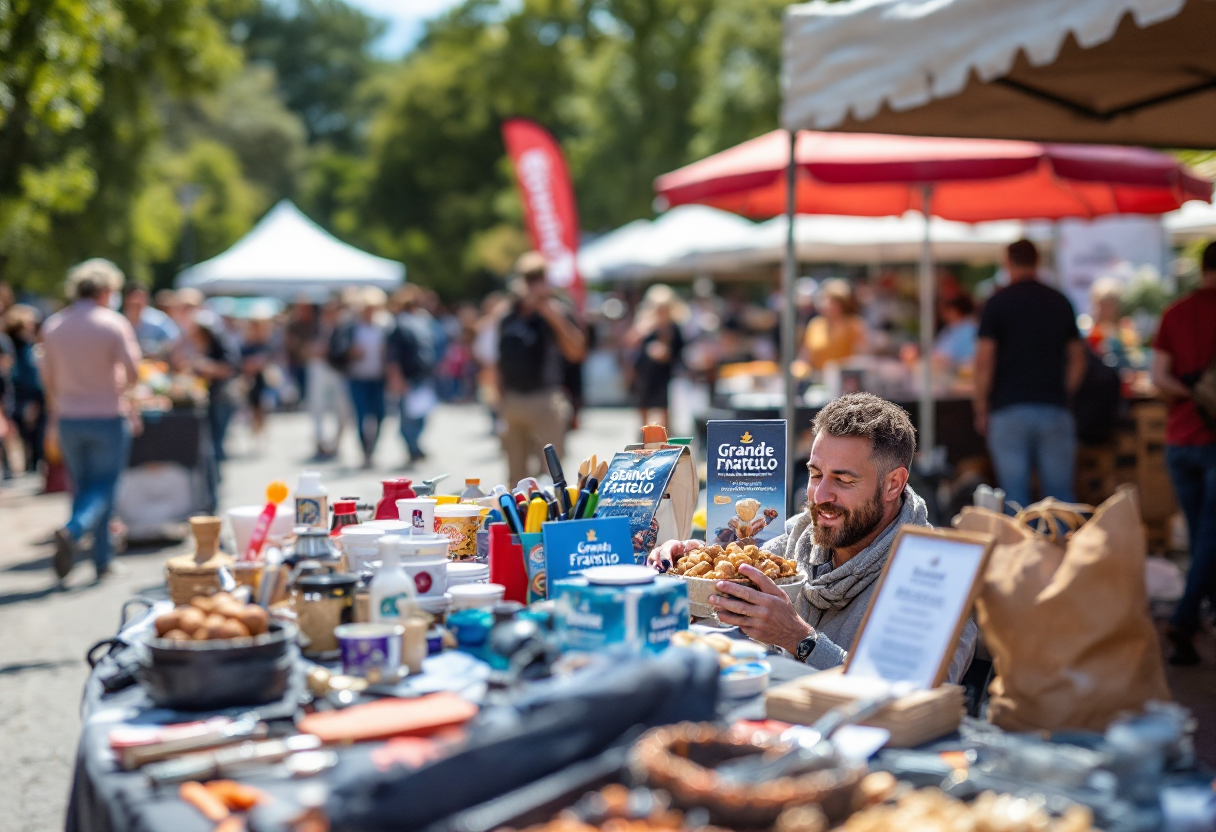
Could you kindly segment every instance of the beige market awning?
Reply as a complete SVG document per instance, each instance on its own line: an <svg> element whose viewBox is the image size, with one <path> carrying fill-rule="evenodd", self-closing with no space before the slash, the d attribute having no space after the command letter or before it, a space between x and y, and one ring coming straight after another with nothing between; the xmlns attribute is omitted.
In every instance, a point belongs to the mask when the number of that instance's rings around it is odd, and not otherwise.
<svg viewBox="0 0 1216 832"><path fill-rule="evenodd" d="M1179 148L1216 148L1216 2L1212 0L855 0L832 4L818 1L788 8L784 45L784 97L782 119L785 128L974 138L993 137L1054 142L1114 143Z"/></svg>

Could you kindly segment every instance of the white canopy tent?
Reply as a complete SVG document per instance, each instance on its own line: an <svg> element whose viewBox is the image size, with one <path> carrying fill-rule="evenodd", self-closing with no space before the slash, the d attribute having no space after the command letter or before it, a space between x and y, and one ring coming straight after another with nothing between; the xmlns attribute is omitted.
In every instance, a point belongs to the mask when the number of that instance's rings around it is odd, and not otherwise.
<svg viewBox="0 0 1216 832"><path fill-rule="evenodd" d="M578 256L579 271L590 282L612 279L636 279L651 276L682 260L719 246L746 246L756 233L756 224L735 214L700 205L689 205L674 208L652 221L643 219L636 220L581 247Z"/></svg>
<svg viewBox="0 0 1216 832"><path fill-rule="evenodd" d="M725 211L701 205L678 206L654 221L636 220L582 247L579 256L579 268L587 280L647 280L741 271L779 264L784 256L787 222L783 216L757 224ZM912 211L902 217L862 217L819 215L798 215L795 225L798 261L805 263L831 263L870 265L917 262L921 255L925 233L924 217ZM998 263L1004 248L1024 232L1019 222L959 223L934 218L931 223L934 255L941 262Z"/></svg>
<svg viewBox="0 0 1216 832"><path fill-rule="evenodd" d="M1205 0L864 0L832 4L819 0L787 9L783 67L785 80L782 120L784 128L876 133L1201 148L1216 148L1216 52L1210 45L1216 26L1216 2Z"/></svg>
<svg viewBox="0 0 1216 832"><path fill-rule="evenodd" d="M1200 240L1216 240L1216 205L1195 201L1186 203L1180 210L1163 215L1164 226L1174 244L1184 244Z"/></svg>
<svg viewBox="0 0 1216 832"><path fill-rule="evenodd" d="M401 263L366 253L335 238L307 217L291 201L283 200L276 205L242 238L224 253L182 271L177 278L178 287L194 287L209 295L260 295L292 300L302 295L322 301L336 290L353 286L374 286L390 292L405 280L405 267Z"/></svg>

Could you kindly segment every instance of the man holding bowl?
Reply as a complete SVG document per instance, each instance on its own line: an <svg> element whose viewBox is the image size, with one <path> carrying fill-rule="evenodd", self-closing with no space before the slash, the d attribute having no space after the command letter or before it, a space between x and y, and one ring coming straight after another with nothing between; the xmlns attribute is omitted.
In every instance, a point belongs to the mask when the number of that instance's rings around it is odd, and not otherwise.
<svg viewBox="0 0 1216 832"><path fill-rule="evenodd" d="M755 588L727 581L719 582L709 601L722 624L737 625L750 638L780 647L815 669L825 669L842 665L861 625L900 526L907 525L929 526L925 503L907 484L915 446L915 431L904 409L869 393L853 393L832 401L817 414L813 424L814 440L808 466L807 510L787 521L784 534L764 544L763 550L795 560L808 579L795 601L758 569L744 564L739 573L751 580ZM949 667L948 680L957 684L971 663L979 630L969 617ZM651 552L650 563L664 571L683 555L706 545L700 541L671 541Z"/></svg>

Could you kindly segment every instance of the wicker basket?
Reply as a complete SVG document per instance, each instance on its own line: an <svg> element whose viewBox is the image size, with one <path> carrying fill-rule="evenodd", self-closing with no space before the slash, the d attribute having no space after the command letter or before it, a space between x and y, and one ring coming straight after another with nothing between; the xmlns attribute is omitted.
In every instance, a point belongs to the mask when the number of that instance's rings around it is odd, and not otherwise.
<svg viewBox="0 0 1216 832"><path fill-rule="evenodd" d="M165 566L165 578L171 600L176 604L185 604L198 595L211 595L221 590L219 571L221 567L231 567L234 561L232 557L219 552L218 547L221 522L220 517L195 517L189 519L195 540L195 553L188 555L180 555L169 559Z"/></svg>

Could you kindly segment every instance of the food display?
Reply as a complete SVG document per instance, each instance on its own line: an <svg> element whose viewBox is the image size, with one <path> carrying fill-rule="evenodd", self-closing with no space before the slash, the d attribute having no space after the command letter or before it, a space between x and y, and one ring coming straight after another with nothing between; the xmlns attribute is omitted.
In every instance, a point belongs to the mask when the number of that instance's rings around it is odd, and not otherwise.
<svg viewBox="0 0 1216 832"><path fill-rule="evenodd" d="M1066 808L1060 817L1054 818L1039 805L1027 799L985 792L969 803L953 798L933 787L905 793L892 804L876 805L852 815L841 828L843 832L886 832L890 830L913 829L923 832L959 832L963 830L983 830L987 832L1089 832L1093 827L1093 813L1086 807L1075 804Z"/></svg>
<svg viewBox="0 0 1216 832"><path fill-rule="evenodd" d="M671 575L712 580L725 580L753 586L753 582L739 571L739 567L745 564L754 567L774 581L797 577L797 565L794 560L766 552L754 545L741 546L737 543L730 543L724 547L716 544L695 550L680 557L669 571Z"/></svg>
<svg viewBox="0 0 1216 832"><path fill-rule="evenodd" d="M173 610L158 617L154 620L157 638L173 641L208 641L238 639L246 639L267 633L269 626L269 616L266 610L254 604L244 604L225 591L209 596L196 596L187 604L180 605Z"/></svg>
<svg viewBox="0 0 1216 832"><path fill-rule="evenodd" d="M694 828L703 832L716 832L714 827L687 824L683 812L671 808L665 793L631 789L619 784L610 784L599 791L586 795L574 809L565 811L547 823L527 827L523 832L681 832Z"/></svg>

